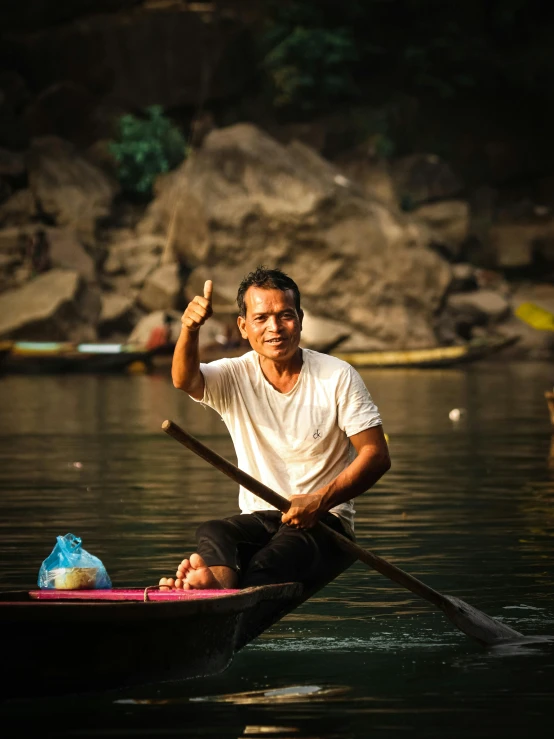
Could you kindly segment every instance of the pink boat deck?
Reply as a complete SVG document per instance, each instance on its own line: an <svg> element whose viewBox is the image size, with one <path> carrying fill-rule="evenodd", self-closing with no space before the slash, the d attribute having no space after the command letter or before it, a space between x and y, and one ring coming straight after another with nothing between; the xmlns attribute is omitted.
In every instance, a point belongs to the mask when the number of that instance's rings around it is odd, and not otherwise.
<svg viewBox="0 0 554 739"><path fill-rule="evenodd" d="M239 589L189 590L182 590L160 591L156 587L152 589L146 588L124 588L108 589L74 590L41 589L29 591L30 597L37 600L93 600L116 601L176 601L206 599L237 593Z"/></svg>

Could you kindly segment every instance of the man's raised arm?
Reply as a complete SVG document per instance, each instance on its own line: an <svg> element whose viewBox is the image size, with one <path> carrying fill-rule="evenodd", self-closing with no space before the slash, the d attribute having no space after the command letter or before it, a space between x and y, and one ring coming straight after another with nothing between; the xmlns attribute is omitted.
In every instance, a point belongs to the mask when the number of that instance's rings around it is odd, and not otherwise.
<svg viewBox="0 0 554 739"><path fill-rule="evenodd" d="M200 370L199 351L199 331L201 327L212 315L212 295L213 285L211 280L206 280L204 287L204 295L194 297L188 305L181 319L182 329L174 351L171 370L173 383L176 388L183 390L197 400L201 400L204 393L204 379Z"/></svg>

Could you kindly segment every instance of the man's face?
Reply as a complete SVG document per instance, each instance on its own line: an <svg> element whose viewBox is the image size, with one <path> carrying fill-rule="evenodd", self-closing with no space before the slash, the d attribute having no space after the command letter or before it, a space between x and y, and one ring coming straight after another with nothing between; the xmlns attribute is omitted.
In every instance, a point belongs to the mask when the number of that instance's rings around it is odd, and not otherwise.
<svg viewBox="0 0 554 739"><path fill-rule="evenodd" d="M298 313L295 306L294 295L292 290L283 291L278 289L250 287L245 293L244 300L246 311L246 317L238 316L238 326L243 338L247 339L254 350L263 357L276 361L286 361L293 357L298 347L301 334L303 312Z"/></svg>

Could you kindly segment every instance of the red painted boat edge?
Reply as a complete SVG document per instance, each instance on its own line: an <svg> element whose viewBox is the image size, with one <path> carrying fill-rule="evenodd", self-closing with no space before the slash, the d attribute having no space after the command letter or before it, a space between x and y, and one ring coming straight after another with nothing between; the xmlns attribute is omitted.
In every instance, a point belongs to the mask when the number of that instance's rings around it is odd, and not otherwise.
<svg viewBox="0 0 554 739"><path fill-rule="evenodd" d="M185 601L215 598L238 593L239 589L182 590L160 591L156 586L152 588L121 588L107 589L75 590L40 589L29 591L29 595L32 599L53 601L64 600L99 600L112 602L119 601Z"/></svg>

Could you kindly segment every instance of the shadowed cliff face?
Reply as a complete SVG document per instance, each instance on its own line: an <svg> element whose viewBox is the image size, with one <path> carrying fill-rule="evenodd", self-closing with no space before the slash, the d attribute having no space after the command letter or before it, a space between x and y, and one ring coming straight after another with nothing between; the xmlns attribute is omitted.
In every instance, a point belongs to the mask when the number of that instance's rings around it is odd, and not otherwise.
<svg viewBox="0 0 554 739"><path fill-rule="evenodd" d="M21 31L42 29L64 23L93 14L108 12L109 13L132 8L143 4L144 0L58 0L54 3L49 0L24 0L17 2L6 0L0 7L0 28L3 33L14 31Z"/></svg>
<svg viewBox="0 0 554 739"><path fill-rule="evenodd" d="M186 10L186 5L179 4L159 8L138 8L117 13L86 13L62 23L15 30L4 34L3 45L5 58L9 57L9 69L21 79L28 92L29 101L24 112L29 135L62 134L59 128L63 120L81 114L81 118L109 117L109 113L139 110L154 104L170 109L198 106L206 96L212 101L235 95L243 90L252 73L249 34L242 22ZM97 131L90 131L89 142L99 137Z"/></svg>

